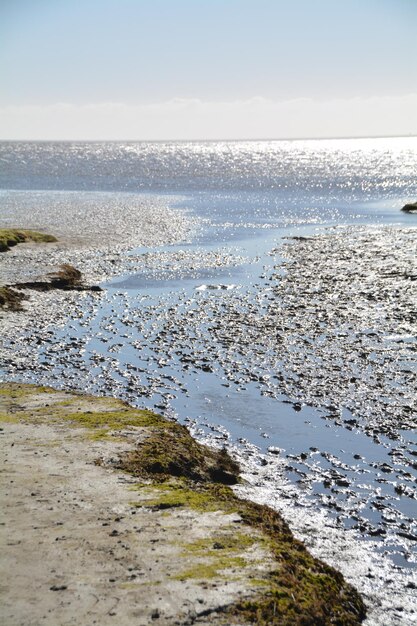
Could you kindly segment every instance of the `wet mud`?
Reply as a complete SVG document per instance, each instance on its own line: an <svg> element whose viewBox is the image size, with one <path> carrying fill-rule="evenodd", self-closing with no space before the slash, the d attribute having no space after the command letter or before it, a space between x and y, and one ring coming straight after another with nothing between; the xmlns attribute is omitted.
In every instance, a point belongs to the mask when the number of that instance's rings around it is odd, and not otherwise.
<svg viewBox="0 0 417 626"><path fill-rule="evenodd" d="M197 436L218 446L228 445L246 465L248 485L238 492L280 508L313 550L338 566L365 593L371 610L367 625L409 624L415 619L416 553L417 529L415 524L417 451L416 426L416 373L417 229L354 226L307 232L296 238L265 237L255 253L253 247L173 246L151 252L136 250L106 269L105 294L60 295L61 328L36 324L36 299L27 326L14 314L8 319L18 336L8 337L2 350L5 377L44 383L60 380L62 387L115 395L140 406L148 406L189 424ZM71 322L66 319L67 306L72 307Z"/></svg>

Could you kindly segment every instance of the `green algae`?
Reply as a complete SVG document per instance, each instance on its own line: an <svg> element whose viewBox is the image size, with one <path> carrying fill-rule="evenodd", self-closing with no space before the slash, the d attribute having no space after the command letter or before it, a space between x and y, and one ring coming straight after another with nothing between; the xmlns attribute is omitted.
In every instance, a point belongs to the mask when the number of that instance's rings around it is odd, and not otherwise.
<svg viewBox="0 0 417 626"><path fill-rule="evenodd" d="M42 394L57 394L56 390L46 386L35 386L31 384L17 383L0 383L0 396L2 396L6 399L12 399L10 400L19 399L28 399L32 396Z"/></svg>
<svg viewBox="0 0 417 626"><path fill-rule="evenodd" d="M222 556L227 552L233 552L245 550L260 542L259 537L241 532L237 532L229 525L229 531L234 531L228 534L224 533L202 538L190 543L184 543L184 555L191 553L203 556L208 555L212 556L221 554Z"/></svg>
<svg viewBox="0 0 417 626"><path fill-rule="evenodd" d="M0 422L3 423L19 423L20 419L19 418L16 414L12 414L8 413L0 412Z"/></svg>
<svg viewBox="0 0 417 626"><path fill-rule="evenodd" d="M201 512L207 512L220 511L230 513L236 510L226 501L220 502L218 496L218 490L213 487L207 486L204 487L191 484L186 481L165 482L148 485L139 484L134 487L143 497L143 501L132 503L136 506L144 506L158 510L174 508L185 508ZM232 496L234 495L230 488L222 486Z"/></svg>
<svg viewBox="0 0 417 626"><path fill-rule="evenodd" d="M71 412L62 414L62 419L71 421L77 426L90 429L94 429L106 427L107 429L112 431L125 429L129 427L144 428L162 426L162 418L149 411L136 410L132 412L128 411L101 411Z"/></svg>
<svg viewBox="0 0 417 626"><path fill-rule="evenodd" d="M248 550L256 544L263 546L262 537L253 536L248 533L236 532L229 526L229 534L224 533L198 539L192 542L182 543L182 549L181 556L187 559L191 557L196 557L204 559L174 577L178 580L220 578L234 579L247 578L247 567L255 564L255 560L249 555ZM238 572L230 572L238 568Z"/></svg>
<svg viewBox="0 0 417 626"><path fill-rule="evenodd" d="M79 427L95 431L102 431L103 436L111 431L123 430L131 427L152 429L153 428L169 428L176 425L154 412L144 409L135 409L116 399L110 398L97 398L90 396L72 395L62 401L62 394L47 387L36 387L29 385L9 383L0 385L0 395L6 403L7 411L1 413L2 421L22 421L38 423L51 423L59 421L69 422L73 427ZM47 400L40 406L36 405L30 408L31 401L36 400L41 394L48 394ZM25 408L21 405L29 402L29 408ZM55 400L54 396L60 399Z"/></svg>
<svg viewBox="0 0 417 626"><path fill-rule="evenodd" d="M70 422L72 426L88 429L105 429L109 431L121 430L130 427L145 428L161 426L161 419L157 415L150 412L137 410L134 414L126 413L123 411L91 411L81 412L71 411L67 412L58 407L41 407L27 411L21 409L12 417L16 417L21 421L43 423L51 423L55 421L66 421ZM5 422L7 420L7 414L3 414Z"/></svg>
<svg viewBox="0 0 417 626"><path fill-rule="evenodd" d="M221 556L203 563L199 563L174 576L173 579L182 581L194 579L201 580L206 580L215 578L219 579L238 580L245 578L244 569L247 565L247 561L241 556ZM234 572L230 570L239 570Z"/></svg>

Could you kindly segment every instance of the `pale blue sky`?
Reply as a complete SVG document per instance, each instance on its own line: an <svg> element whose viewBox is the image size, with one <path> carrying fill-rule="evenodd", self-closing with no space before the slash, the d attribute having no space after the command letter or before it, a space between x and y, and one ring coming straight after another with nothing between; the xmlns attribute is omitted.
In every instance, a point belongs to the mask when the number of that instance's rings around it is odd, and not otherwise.
<svg viewBox="0 0 417 626"><path fill-rule="evenodd" d="M269 128L248 124L254 115L266 115L266 105L271 117L271 138L286 132L274 120L284 109L291 119L290 101L302 99L310 112L298 113L304 119L310 115L312 121L302 132L315 136L326 135L325 119L329 108L339 102L339 114L327 134L362 134L373 106L384 135L384 116L388 134L392 134L395 116L410 117L409 126L403 118L398 127L399 132L412 133L417 132L417 118L412 113L417 87L417 51L414 43L417 30L417 0L0 0L0 138L23 130L31 135L72 137L91 128L92 138L112 137L114 133L129 133L126 117L130 119L132 138L160 138L162 116L164 133L174 138L202 137L225 134L231 118L243 125L232 132L242 137L267 133ZM351 99L365 101L363 124L346 119ZM187 115L178 117L178 99L189 108ZM381 134L377 127L368 134ZM171 115L172 129L166 121ZM104 115L99 129L99 114ZM98 115L91 114L96 106Z"/></svg>

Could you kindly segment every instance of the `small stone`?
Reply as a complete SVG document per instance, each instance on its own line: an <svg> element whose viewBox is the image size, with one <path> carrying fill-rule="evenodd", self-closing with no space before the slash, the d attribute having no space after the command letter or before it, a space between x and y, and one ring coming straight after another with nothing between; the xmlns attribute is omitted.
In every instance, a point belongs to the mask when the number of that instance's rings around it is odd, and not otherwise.
<svg viewBox="0 0 417 626"><path fill-rule="evenodd" d="M269 446L268 448L268 452L275 455L279 455L281 451L281 449L277 447L273 446Z"/></svg>

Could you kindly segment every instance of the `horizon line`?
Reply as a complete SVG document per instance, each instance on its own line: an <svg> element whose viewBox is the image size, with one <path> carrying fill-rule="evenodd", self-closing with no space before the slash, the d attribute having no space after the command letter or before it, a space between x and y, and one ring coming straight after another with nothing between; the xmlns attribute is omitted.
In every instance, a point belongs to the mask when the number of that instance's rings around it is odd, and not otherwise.
<svg viewBox="0 0 417 626"><path fill-rule="evenodd" d="M98 143L124 142L129 143L144 143L148 142L157 143L167 143L171 142L182 143L200 143L204 142L208 143L225 142L267 142L290 141L314 141L366 139L417 138L417 134L409 133L410 134L370 135L322 136L302 137L258 138L218 138L210 139L206 138L190 139L179 138L171 139L129 139L125 138L111 139L106 138L100 139L77 138L71 139L4 139L0 138L0 143L16 143L23 142L32 143L50 142L69 143L73 142Z"/></svg>

